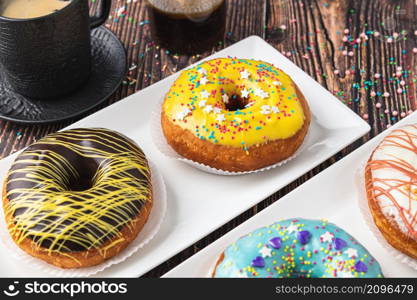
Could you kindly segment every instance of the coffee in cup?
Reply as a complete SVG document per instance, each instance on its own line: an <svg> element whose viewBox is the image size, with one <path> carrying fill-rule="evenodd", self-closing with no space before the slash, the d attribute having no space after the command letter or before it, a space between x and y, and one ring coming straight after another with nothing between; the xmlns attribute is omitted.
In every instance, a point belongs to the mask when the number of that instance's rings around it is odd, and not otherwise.
<svg viewBox="0 0 417 300"><path fill-rule="evenodd" d="M108 18L111 7L111 0L101 0L97 15L89 16L89 6L87 0L71 0L67 1L55 0L0 0L2 7L2 14L0 13L0 76L10 89L21 95L34 99L55 99L70 93L81 87L89 79L91 68L91 49L90 30L103 24ZM25 8L27 4L34 5Z"/></svg>
<svg viewBox="0 0 417 300"><path fill-rule="evenodd" d="M69 4L71 0L0 0L0 15L4 17L15 19L27 19L40 17L45 16L59 10L63 8Z"/></svg>

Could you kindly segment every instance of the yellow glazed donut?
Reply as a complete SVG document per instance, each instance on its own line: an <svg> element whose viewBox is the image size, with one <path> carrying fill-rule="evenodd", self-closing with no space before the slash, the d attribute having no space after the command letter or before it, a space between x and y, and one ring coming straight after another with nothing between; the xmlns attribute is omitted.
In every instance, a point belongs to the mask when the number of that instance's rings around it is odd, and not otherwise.
<svg viewBox="0 0 417 300"><path fill-rule="evenodd" d="M216 168L229 171L249 171L272 165L293 155L303 141L308 129L311 117L308 105L300 91L290 77L281 70L266 62L245 59L229 58L220 58L205 62L182 72L166 96L163 105L161 119L163 131L168 143L181 155L189 159Z"/></svg>

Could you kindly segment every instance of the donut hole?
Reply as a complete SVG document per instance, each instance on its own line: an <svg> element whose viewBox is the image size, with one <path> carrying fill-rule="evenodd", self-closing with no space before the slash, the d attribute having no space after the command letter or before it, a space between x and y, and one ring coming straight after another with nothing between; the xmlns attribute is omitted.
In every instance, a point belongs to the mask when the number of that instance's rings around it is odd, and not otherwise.
<svg viewBox="0 0 417 300"><path fill-rule="evenodd" d="M235 111L245 109L245 106L249 103L248 99L246 99L234 94L229 97L228 103L225 104L225 109L229 111Z"/></svg>
<svg viewBox="0 0 417 300"><path fill-rule="evenodd" d="M93 185L91 178L91 177L84 176L79 178L71 180L71 181L67 187L69 191L85 191L91 189Z"/></svg>
<svg viewBox="0 0 417 300"><path fill-rule="evenodd" d="M90 190L94 185L94 181L95 175L98 170L98 166L96 162L92 160L87 161L83 160L76 168L78 174L74 174L70 176L69 181L66 187L68 191L80 192Z"/></svg>

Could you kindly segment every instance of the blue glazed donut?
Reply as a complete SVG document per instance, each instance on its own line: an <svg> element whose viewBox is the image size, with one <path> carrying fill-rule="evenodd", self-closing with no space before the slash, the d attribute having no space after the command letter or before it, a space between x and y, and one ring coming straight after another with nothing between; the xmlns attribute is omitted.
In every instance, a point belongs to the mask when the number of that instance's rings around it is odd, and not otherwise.
<svg viewBox="0 0 417 300"><path fill-rule="evenodd" d="M275 223L269 226L261 228L241 238L227 248L220 257L213 273L213 277L253 277L264 278L305 277L309 278L330 277L383 277L379 264L363 246L350 235L342 229L324 220L290 219Z"/></svg>

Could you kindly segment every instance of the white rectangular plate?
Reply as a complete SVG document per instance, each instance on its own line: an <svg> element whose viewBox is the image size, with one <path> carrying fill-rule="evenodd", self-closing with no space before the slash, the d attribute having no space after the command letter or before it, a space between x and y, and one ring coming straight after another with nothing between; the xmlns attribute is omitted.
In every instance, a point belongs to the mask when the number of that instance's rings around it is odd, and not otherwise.
<svg viewBox="0 0 417 300"><path fill-rule="evenodd" d="M168 195L168 213L160 232L147 246L124 262L98 274L100 276L125 277L139 276L160 264L267 197L324 161L369 131L369 125L289 60L259 37L250 37L208 58L232 56L253 59L259 59L274 64L288 73L298 85L308 101L313 115L312 125L306 148L297 158L281 167L265 172L243 176L223 176L207 174L183 163L165 157L157 150L151 140L149 125L151 113L156 102L164 96L178 75L175 74L145 89L70 126L70 128L85 127L104 127L118 131L135 140L142 148L150 160L154 162L161 172L166 182ZM47 274L28 268L17 261L10 260L6 250L0 246L0 276L47 276ZM4 177L15 155L0 161L0 178Z"/></svg>
<svg viewBox="0 0 417 300"><path fill-rule="evenodd" d="M358 205L358 196L360 191L356 177L360 162L365 161L377 145L389 131L403 125L417 122L417 111L395 125L390 129L379 135L344 158L305 183L266 209L234 229L163 276L164 277L206 277L213 266L219 254L230 244L242 236L260 227L266 226L280 220L297 217L301 218L326 219L346 230L365 246L381 265L384 276L389 277L417 277L417 271L399 262L386 251L378 242L365 223Z"/></svg>

